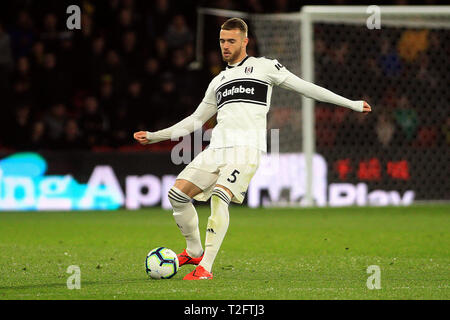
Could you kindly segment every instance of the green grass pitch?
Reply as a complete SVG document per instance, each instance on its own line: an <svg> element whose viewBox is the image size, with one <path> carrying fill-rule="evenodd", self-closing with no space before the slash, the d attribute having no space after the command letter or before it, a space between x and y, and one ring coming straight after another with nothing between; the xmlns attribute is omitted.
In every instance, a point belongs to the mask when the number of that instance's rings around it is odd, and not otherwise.
<svg viewBox="0 0 450 320"><path fill-rule="evenodd" d="M149 280L145 272L144 260L148 252L157 246L166 246L179 253L184 247L184 242L170 211L158 209L132 211L120 210L113 212L0 212L0 299L78 299L227 300L280 299L284 300L317 299L450 299L450 205L373 208L354 207L346 208L284 209L280 208L253 209L232 205L230 209L230 227L213 268L214 279L210 281L182 281L183 276L192 270L194 266L183 266L171 280ZM81 289L67 289L67 268L71 265L79 266L81 273ZM371 265L379 265L381 289L369 290L366 284L368 276L367 269ZM209 207L198 207L202 240L204 240Z"/></svg>

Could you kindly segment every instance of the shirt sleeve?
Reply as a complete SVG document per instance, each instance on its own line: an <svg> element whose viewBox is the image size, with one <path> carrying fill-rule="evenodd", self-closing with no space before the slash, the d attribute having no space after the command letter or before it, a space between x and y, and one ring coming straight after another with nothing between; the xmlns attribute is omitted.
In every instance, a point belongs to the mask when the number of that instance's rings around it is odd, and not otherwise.
<svg viewBox="0 0 450 320"><path fill-rule="evenodd" d="M281 87L289 90L294 91L313 99L324 102L334 104L340 106L349 108L355 111L362 112L363 110L363 100L357 101L350 100L346 98L336 94L329 90L312 83L306 81L287 71L288 75L284 79L279 85Z"/></svg>
<svg viewBox="0 0 450 320"><path fill-rule="evenodd" d="M216 105L202 101L194 112L194 113L179 122L168 128L154 132L147 132L147 139L150 140L150 144L155 143L166 140L173 139L177 139L187 135L202 127L204 123L214 115L217 111Z"/></svg>
<svg viewBox="0 0 450 320"><path fill-rule="evenodd" d="M214 85L214 81L216 78L212 80L208 86L207 91L206 89L205 95L202 101L202 102L216 106L217 106L216 95L215 96Z"/></svg>
<svg viewBox="0 0 450 320"><path fill-rule="evenodd" d="M185 136L201 128L205 122L211 118L217 111L217 105L214 90L214 78L210 83L201 102L193 113L189 116L170 127L165 129L154 132L147 132L147 139L150 140L150 144L156 143L164 140L175 139Z"/></svg>
<svg viewBox="0 0 450 320"><path fill-rule="evenodd" d="M266 73L272 85L276 85L279 86L291 73L280 63L276 59L272 60L270 59L266 59L267 61L265 65Z"/></svg>

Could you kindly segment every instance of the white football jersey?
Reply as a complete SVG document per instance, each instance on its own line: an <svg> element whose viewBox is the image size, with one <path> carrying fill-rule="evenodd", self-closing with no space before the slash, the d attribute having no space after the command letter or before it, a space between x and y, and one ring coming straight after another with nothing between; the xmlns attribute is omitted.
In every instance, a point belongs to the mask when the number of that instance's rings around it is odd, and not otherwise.
<svg viewBox="0 0 450 320"><path fill-rule="evenodd" d="M156 132L147 132L147 138L150 144L169 139L175 139L188 134L198 129L198 123L202 125L217 112L217 124L212 133L210 144L210 148L220 148L236 146L249 146L265 152L267 148L266 143L266 117L270 107L272 89L274 85L296 92L312 99L349 108L358 112L363 112L364 101L360 100L354 101L348 99L307 81L303 80L290 72L277 61L262 57L258 58L248 56L235 66L229 66L212 80L207 89L205 96L193 114L172 126Z"/></svg>
<svg viewBox="0 0 450 320"><path fill-rule="evenodd" d="M208 87L203 102L217 107L217 124L212 132L210 144L210 148L219 148L235 146L251 146L265 152L267 148L266 143L267 114L269 110L273 86L282 83L291 73L276 60L268 59L264 57L247 57L234 67L229 66L213 79Z"/></svg>

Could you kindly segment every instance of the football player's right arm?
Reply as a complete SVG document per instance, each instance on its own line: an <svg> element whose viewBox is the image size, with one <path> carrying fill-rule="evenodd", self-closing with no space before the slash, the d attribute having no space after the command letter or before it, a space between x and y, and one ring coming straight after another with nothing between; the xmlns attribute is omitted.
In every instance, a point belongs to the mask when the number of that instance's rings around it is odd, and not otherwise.
<svg viewBox="0 0 450 320"><path fill-rule="evenodd" d="M174 139L174 140L189 134L198 129L209 119L217 112L217 107L213 104L202 101L194 112L194 113L179 122L168 128L154 132L145 131L141 131L134 133L134 137L139 143L143 145L147 144L151 144L170 139Z"/></svg>
<svg viewBox="0 0 450 320"><path fill-rule="evenodd" d="M202 101L194 112L194 113L172 126L168 128L154 132L145 131L141 131L134 133L134 138L142 145L155 143L166 140L173 139L175 140L189 134L198 129L217 112L217 107L215 93L213 87L213 82L212 80L207 89L204 97Z"/></svg>

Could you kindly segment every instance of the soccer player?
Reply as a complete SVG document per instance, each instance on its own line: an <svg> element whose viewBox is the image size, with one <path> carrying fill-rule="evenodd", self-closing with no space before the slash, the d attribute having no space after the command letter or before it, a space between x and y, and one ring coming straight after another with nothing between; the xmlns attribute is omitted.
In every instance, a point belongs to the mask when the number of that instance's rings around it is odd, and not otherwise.
<svg viewBox="0 0 450 320"><path fill-rule="evenodd" d="M321 87L303 80L290 72L276 60L248 56L246 52L248 27L242 19L232 17L221 26L219 42L223 59L227 64L226 68L210 82L203 99L193 114L170 127L156 132L141 131L134 133L134 138L143 145L181 137L186 135L201 127L204 123L217 113L217 123L212 133L209 147L196 156L178 176L174 185L170 190L168 196L173 208L174 219L186 241L186 247L182 253L178 255L180 266L187 264L198 265L193 271L185 276L183 280L213 279L212 266L229 226L229 202L242 203L250 181L258 167L260 154L266 151L266 115L269 110L273 85L294 91L313 99L349 108L354 111L366 113L371 112L371 107L367 102L350 100ZM211 198L211 214L208 220L205 241L205 250L203 249L198 226L198 216L191 200L206 201Z"/></svg>

